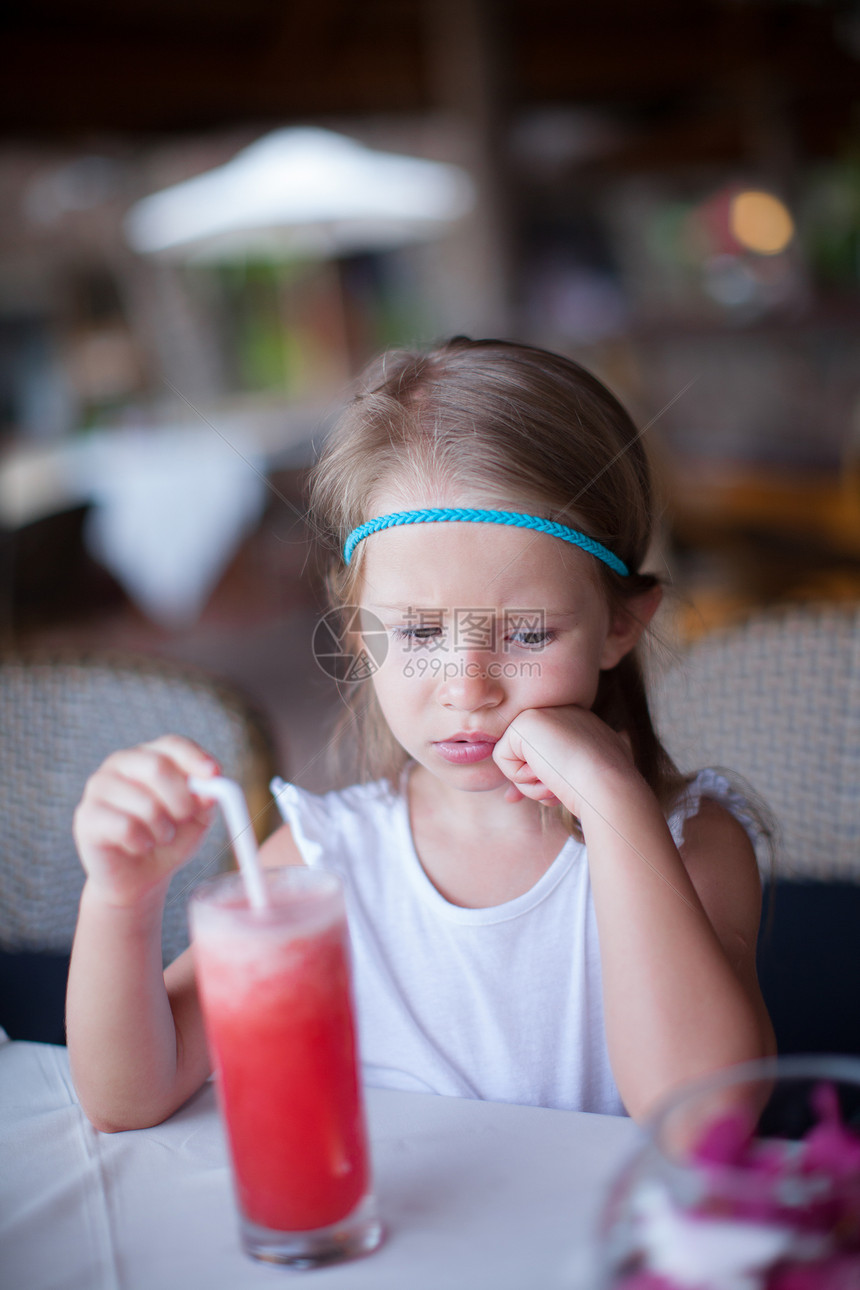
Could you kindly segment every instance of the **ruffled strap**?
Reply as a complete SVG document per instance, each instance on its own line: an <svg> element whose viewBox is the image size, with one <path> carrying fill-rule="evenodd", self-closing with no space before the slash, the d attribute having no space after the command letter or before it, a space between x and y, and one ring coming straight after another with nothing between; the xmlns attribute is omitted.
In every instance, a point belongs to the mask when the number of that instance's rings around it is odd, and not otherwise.
<svg viewBox="0 0 860 1290"><path fill-rule="evenodd" d="M322 862L324 842L331 840L331 825L324 797L308 792L275 776L270 782L270 789L281 817L290 827L293 837L306 864L312 866Z"/></svg>
<svg viewBox="0 0 860 1290"><path fill-rule="evenodd" d="M699 771L686 787L676 802L668 819L669 828L677 847L683 845L686 822L698 814L703 797L715 800L732 814L745 829L753 847L757 849L764 836L764 827L751 804L738 787L730 781L726 774L713 768L706 768Z"/></svg>
<svg viewBox="0 0 860 1290"><path fill-rule="evenodd" d="M270 781L270 788L281 816L290 827L295 841L306 864L310 866L320 864L328 868L340 869L346 851L354 850L364 828L369 827L369 821L376 820L376 827L386 827L396 795L392 794L388 781L381 780L368 784L356 784L344 789L316 794L276 777Z"/></svg>

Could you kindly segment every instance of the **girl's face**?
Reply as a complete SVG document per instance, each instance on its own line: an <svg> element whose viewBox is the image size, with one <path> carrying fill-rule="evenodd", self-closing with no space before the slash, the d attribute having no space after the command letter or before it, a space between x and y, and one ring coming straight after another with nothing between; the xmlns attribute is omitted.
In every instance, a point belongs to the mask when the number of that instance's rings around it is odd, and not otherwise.
<svg viewBox="0 0 860 1290"><path fill-rule="evenodd" d="M515 718L526 709L570 705L590 708L596 697L600 670L614 666L635 642L642 629L626 615L612 615L592 557L561 540L529 530L490 524L440 523L410 525L384 530L365 539L361 605L383 623L388 635L388 653L372 680L381 709L396 739L412 758L448 785L470 791L496 789L508 783L492 758L492 747ZM384 514L422 503L391 494L379 499L373 514ZM487 501L459 500L437 504L488 506ZM518 509L514 504L496 503L500 509Z"/></svg>

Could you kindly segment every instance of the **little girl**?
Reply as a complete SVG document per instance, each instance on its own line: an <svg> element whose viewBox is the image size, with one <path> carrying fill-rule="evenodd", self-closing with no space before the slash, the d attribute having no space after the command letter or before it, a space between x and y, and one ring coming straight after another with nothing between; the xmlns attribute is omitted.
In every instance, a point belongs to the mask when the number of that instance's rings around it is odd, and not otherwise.
<svg viewBox="0 0 860 1290"><path fill-rule="evenodd" d="M754 972L761 889L744 803L714 771L680 777L652 728L636 647L661 599L657 579L641 570L651 535L652 490L640 438L623 408L597 380L568 359L521 345L459 338L425 354L391 353L369 368L314 470L312 500L316 521L336 550L330 581L337 604L360 607L372 675L352 688L350 716L364 761L362 783L321 796L275 784L285 824L262 848L265 865L321 864L340 873L347 893L363 1064L368 1084L643 1118L673 1086L711 1070L773 1051L773 1035ZM187 787L187 776L216 774L215 761L186 739L169 736L110 757L88 782L74 827L86 878L71 965L67 1023L72 1068L82 1104L99 1129L149 1126L173 1113L210 1071L189 950L162 972L160 922L169 877L194 853L210 817Z"/></svg>

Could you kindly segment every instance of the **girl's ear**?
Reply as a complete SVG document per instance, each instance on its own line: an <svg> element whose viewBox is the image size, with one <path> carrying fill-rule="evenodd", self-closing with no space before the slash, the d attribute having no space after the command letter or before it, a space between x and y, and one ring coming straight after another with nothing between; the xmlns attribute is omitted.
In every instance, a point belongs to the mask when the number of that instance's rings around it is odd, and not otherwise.
<svg viewBox="0 0 860 1290"><path fill-rule="evenodd" d="M661 603L663 593L661 585L656 585L628 601L621 607L613 612L609 630L601 654L600 666L602 670L611 669L636 645Z"/></svg>

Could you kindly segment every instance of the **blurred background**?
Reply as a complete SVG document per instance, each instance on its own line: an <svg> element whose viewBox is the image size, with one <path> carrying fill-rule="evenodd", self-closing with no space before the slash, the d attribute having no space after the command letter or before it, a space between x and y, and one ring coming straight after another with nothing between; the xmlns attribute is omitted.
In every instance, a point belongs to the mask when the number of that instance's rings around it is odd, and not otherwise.
<svg viewBox="0 0 860 1290"><path fill-rule="evenodd" d="M5 57L0 102L0 571L3 647L114 647L196 664L239 684L272 718L284 772L310 788L327 783L322 755L338 705L336 689L312 659L311 634L324 605L303 519L305 474L350 376L377 350L460 332L522 338L576 357L611 385L646 431L662 480L666 508L657 561L672 586L669 632L690 640L765 603L860 599L860 12L858 0L392 0L123 0L31 0L6 6L0 24Z"/></svg>

